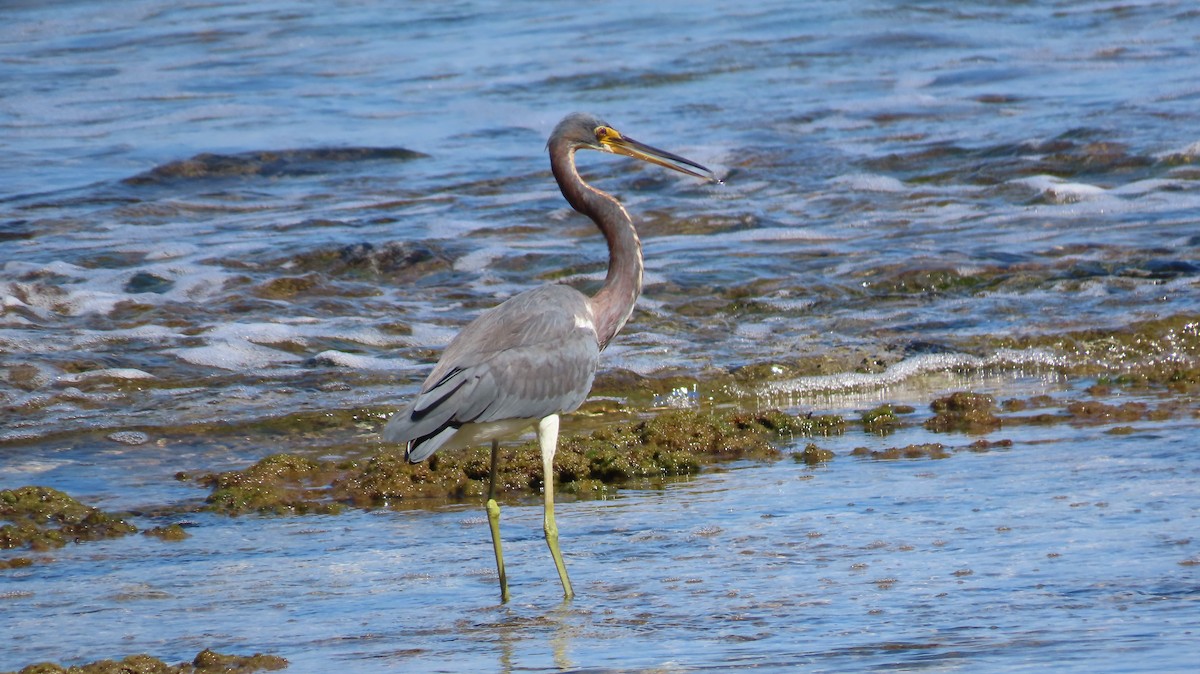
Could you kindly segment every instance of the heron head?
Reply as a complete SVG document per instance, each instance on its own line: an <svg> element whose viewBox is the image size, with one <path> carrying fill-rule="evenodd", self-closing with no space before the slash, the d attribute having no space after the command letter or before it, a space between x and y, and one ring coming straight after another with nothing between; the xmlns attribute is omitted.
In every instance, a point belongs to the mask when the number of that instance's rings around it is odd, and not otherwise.
<svg viewBox="0 0 1200 674"><path fill-rule="evenodd" d="M574 113L563 119L557 126L551 136L552 139L559 138L568 142L576 149L589 149L623 155L651 163L692 176L715 182L721 182L711 170L700 164L675 154L645 144L626 136L598 117L584 113Z"/></svg>

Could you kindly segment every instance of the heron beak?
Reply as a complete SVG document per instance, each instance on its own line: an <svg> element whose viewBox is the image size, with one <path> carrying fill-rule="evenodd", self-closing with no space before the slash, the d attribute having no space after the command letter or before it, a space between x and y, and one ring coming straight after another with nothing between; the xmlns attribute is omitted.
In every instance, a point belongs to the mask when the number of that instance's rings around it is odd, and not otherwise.
<svg viewBox="0 0 1200 674"><path fill-rule="evenodd" d="M711 170L700 164L680 156L645 144L623 135L613 134L601 141L602 148L610 152L623 155L651 163L689 175L713 182L722 183Z"/></svg>

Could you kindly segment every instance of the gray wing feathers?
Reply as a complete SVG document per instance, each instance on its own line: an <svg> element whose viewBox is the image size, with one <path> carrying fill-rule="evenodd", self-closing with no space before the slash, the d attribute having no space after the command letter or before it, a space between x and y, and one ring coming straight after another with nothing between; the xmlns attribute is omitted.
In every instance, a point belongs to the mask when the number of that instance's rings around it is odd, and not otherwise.
<svg viewBox="0 0 1200 674"><path fill-rule="evenodd" d="M413 401L391 418L382 435L388 441L408 444L408 456L413 462L422 460L451 438L458 428L469 423L482 423L511 419L539 419L551 414L573 411L587 398L599 360L599 346L585 296L568 286L547 286L516 296L477 318L453 340Z"/></svg>

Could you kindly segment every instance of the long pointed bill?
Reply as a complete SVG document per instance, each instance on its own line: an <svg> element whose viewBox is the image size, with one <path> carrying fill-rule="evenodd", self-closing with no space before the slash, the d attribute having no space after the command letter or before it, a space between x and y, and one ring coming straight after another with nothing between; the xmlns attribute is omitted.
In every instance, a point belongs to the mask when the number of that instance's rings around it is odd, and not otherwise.
<svg viewBox="0 0 1200 674"><path fill-rule="evenodd" d="M645 144L623 135L613 135L603 141L604 147L614 153L620 154L651 163L689 175L718 183L722 183L710 169L700 164L680 156Z"/></svg>

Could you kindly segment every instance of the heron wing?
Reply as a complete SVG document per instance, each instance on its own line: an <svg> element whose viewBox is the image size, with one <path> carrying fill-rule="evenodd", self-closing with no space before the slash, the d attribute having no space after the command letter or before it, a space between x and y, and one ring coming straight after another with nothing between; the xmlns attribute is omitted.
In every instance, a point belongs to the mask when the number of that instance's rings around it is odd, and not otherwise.
<svg viewBox="0 0 1200 674"><path fill-rule="evenodd" d="M599 362L599 346L587 298L568 286L548 286L517 295L475 319L452 341L412 402L391 418L383 433L385 440L408 444L408 459L419 462L434 452L464 425L523 419L539 419L551 414L574 411L587 397Z"/></svg>

